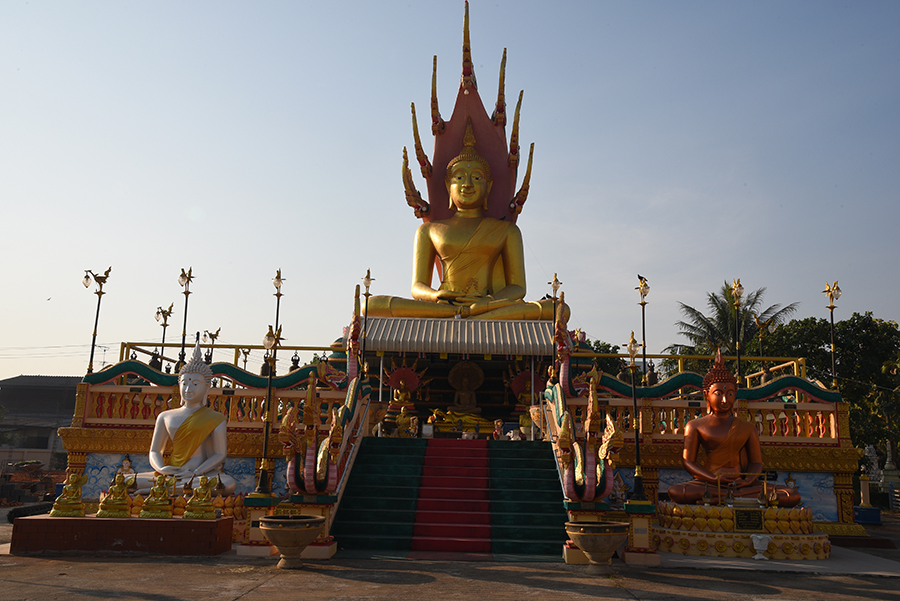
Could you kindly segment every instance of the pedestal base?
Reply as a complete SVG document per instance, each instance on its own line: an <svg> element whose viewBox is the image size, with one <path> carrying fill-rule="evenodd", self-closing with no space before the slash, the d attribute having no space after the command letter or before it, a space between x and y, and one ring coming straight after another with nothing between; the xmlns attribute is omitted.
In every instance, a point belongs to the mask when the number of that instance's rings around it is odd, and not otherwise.
<svg viewBox="0 0 900 601"><path fill-rule="evenodd" d="M715 533L710 532L654 527L654 538L657 542L659 550L693 556L730 557L752 558L756 554L750 533L719 532ZM768 559L806 560L826 559L830 556L831 544L826 534L819 532L808 534L766 534L770 539L765 554Z"/></svg>
<svg viewBox="0 0 900 601"><path fill-rule="evenodd" d="M565 544L563 547L563 558L565 563L569 565L586 565L590 563L589 560L582 550L569 544Z"/></svg>
<svg viewBox="0 0 900 601"><path fill-rule="evenodd" d="M881 525L881 509L876 507L868 507L854 506L854 521L859 524L864 524Z"/></svg>
<svg viewBox="0 0 900 601"><path fill-rule="evenodd" d="M18 518L14 521L10 555L22 555L52 553L130 553L172 555L218 555L231 549L233 517L225 517L213 520L160 519L76 517L53 517L43 515Z"/></svg>

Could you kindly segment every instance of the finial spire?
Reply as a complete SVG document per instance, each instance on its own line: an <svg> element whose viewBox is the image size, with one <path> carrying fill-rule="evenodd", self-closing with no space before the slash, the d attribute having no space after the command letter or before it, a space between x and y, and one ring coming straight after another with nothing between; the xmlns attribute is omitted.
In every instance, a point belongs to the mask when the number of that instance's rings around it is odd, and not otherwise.
<svg viewBox="0 0 900 601"><path fill-rule="evenodd" d="M505 127L506 123L505 79L505 69L508 49L504 48L500 66L499 85L498 95L494 111L491 118L492 121L495 126Z"/></svg>
<svg viewBox="0 0 900 601"><path fill-rule="evenodd" d="M471 51L469 31L469 5L467 0L465 6L463 41L463 54L462 69L461 86L466 87L470 85L477 90L477 83L471 56Z"/></svg>
<svg viewBox="0 0 900 601"><path fill-rule="evenodd" d="M523 206L527 199L530 187L530 181L533 157L534 143L531 143L530 148L528 161L525 175L520 189L510 204L510 211L515 213L517 215L521 213Z"/></svg>
<svg viewBox="0 0 900 601"><path fill-rule="evenodd" d="M445 126L445 122L441 117L439 112L436 86L437 68L437 56L433 55L433 75L432 80L431 103L432 127L432 133L436 136L444 132Z"/></svg>
<svg viewBox="0 0 900 601"><path fill-rule="evenodd" d="M512 129L510 137L509 147L508 166L516 168L520 160L519 153L520 149L518 141L519 135L519 119L523 96L523 91L520 92L515 111Z"/></svg>
<svg viewBox="0 0 900 601"><path fill-rule="evenodd" d="M408 156L406 147L403 147L402 177L407 203L413 208L416 218L421 218L423 214L428 214L430 211L430 206L422 197L420 192L415 187L409 167Z"/></svg>
<svg viewBox="0 0 900 601"><path fill-rule="evenodd" d="M432 175L432 166L429 159L422 146L417 125L417 119L416 115L415 104L411 103L412 124L413 130L416 155L423 177L428 178Z"/></svg>

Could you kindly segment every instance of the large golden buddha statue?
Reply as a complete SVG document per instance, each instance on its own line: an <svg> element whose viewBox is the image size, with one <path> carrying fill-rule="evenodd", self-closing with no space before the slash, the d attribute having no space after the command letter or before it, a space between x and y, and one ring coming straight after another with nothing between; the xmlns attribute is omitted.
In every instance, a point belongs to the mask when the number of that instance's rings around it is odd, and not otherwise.
<svg viewBox="0 0 900 601"><path fill-rule="evenodd" d="M432 89L432 131L435 135L434 166L422 149L413 105L413 126L417 158L428 186L430 203L424 201L413 183L405 147L402 170L407 201L424 222L416 231L411 298L374 296L368 300L367 312L371 316L550 320L554 318L552 300L525 302L526 284L522 235L515 222L527 197L530 177L531 155L521 189L513 197L519 160L518 127L521 93L508 146L506 142L506 104L503 90L505 73L505 51L501 65L500 90L494 114L489 117L478 95L471 58L468 27L468 8L466 4L463 47L463 76L452 117L446 123L438 113L436 91L436 56ZM439 284L433 285L434 270L438 274ZM435 171L445 177L432 177Z"/></svg>
<svg viewBox="0 0 900 601"><path fill-rule="evenodd" d="M714 365L703 379L703 390L706 397L708 415L688 422L685 431L683 455L683 467L694 479L688 482L670 486L668 490L669 499L677 503L692 504L702 502L706 496L712 503L721 503L729 492L736 498L758 499L761 492L766 492L768 502L776 499L780 507L793 507L801 501L800 495L795 489L771 485L763 491L763 485L759 480L763 470L760 442L754 425L734 415L737 387L736 378L727 370L719 350ZM706 460L702 465L697 461L700 447L706 452Z"/></svg>

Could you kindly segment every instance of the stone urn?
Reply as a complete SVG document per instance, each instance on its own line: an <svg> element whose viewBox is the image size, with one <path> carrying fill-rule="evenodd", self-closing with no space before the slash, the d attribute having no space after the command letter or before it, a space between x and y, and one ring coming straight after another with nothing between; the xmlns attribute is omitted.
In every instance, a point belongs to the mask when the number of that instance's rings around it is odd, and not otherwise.
<svg viewBox="0 0 900 601"><path fill-rule="evenodd" d="M281 558L276 567L284 569L302 569L301 555L304 549L318 537L324 526L326 518L321 516L307 515L276 515L260 517L260 529L268 540L275 546L281 554Z"/></svg>
<svg viewBox="0 0 900 601"><path fill-rule="evenodd" d="M581 521L577 522L566 522L565 527L568 536L588 557L590 564L587 569L587 573L598 575L609 573L611 559L616 550L627 540L630 526L628 522L606 522Z"/></svg>

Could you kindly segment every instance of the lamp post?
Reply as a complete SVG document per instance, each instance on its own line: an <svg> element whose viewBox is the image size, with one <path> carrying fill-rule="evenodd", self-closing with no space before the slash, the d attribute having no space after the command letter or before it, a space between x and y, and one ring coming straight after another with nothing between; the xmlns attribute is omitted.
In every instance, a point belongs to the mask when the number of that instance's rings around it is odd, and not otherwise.
<svg viewBox="0 0 900 601"><path fill-rule="evenodd" d="M733 281L732 292L734 298L735 316L735 344L737 359L736 380L739 388L742 384L742 373L740 361L741 354L740 335L741 331L740 324L740 300L744 291L739 278Z"/></svg>
<svg viewBox="0 0 900 601"><path fill-rule="evenodd" d="M163 309L161 306L157 308L155 315L155 319L157 322L161 322L161 326L163 330L161 345L161 357L164 358L165 354L165 346L166 329L168 326L167 320L172 315L174 303L170 303L169 309Z"/></svg>
<svg viewBox="0 0 900 601"><path fill-rule="evenodd" d="M635 461L634 484L632 498L633 501L647 501L644 489L641 466L640 439L642 432L641 419L638 411L634 373L637 368L635 362L635 358L640 348L640 346L634 338L634 333L632 330L630 340L627 346L627 350L630 357L630 363L629 368L631 375L631 382L633 406L632 411L632 427L634 431L635 441Z"/></svg>
<svg viewBox="0 0 900 601"><path fill-rule="evenodd" d="M263 340L263 345L267 351L266 361L268 362L267 388L263 416L264 421L263 430L264 437L263 444L263 450L258 483L253 495L258 496L271 496L271 487L268 476L268 457L272 403L272 383L275 373L277 357L277 347L281 340L281 326L279 325L281 290L282 285L285 280L281 275L281 269L279 268L273 281L273 285L276 289L276 308L275 327L269 325L268 331Z"/></svg>
<svg viewBox="0 0 900 601"><path fill-rule="evenodd" d="M213 333L208 330L204 330L203 339L204 343L211 341L211 346L207 360L207 364L211 364L213 356L215 344L221 330L221 328L219 328Z"/></svg>
<svg viewBox="0 0 900 601"><path fill-rule="evenodd" d="M361 351L362 357L360 363L360 369L367 371L365 364L365 358L367 334L368 302L370 295L369 289L372 282L376 280L370 276L370 269L367 269L366 276L362 279L365 289L365 312L363 328Z"/></svg>
<svg viewBox="0 0 900 601"><path fill-rule="evenodd" d="M557 303L558 299L557 295L558 291L562 284L562 282L558 280L557 273L554 273L553 280L547 283L551 286L553 294L552 296L553 308L553 321L555 326L557 311ZM552 367L551 370L554 375L557 373L557 368L556 364L557 358L557 346L554 342L553 347Z"/></svg>
<svg viewBox="0 0 900 601"><path fill-rule="evenodd" d="M774 322L774 317L769 319L764 322L761 322L758 315L754 314L753 316L757 326L759 334L760 358L763 358L763 340L765 332L772 333L776 330L776 326Z"/></svg>
<svg viewBox="0 0 900 601"><path fill-rule="evenodd" d="M89 363L87 370L88 375L93 373L93 361L95 348L96 344L97 332L102 295L104 295L103 286L106 282L111 272L111 266L101 275L96 274L90 270L85 270L85 274L82 282L85 288L89 287L92 281L98 285L97 290L94 292L98 297L92 340Z"/></svg>
<svg viewBox="0 0 900 601"><path fill-rule="evenodd" d="M829 285L826 281L826 288L823 292L828 296L829 304L827 307L830 312L830 329L831 341L832 385L835 390L838 386L836 375L836 368L834 334L834 321L833 312L836 307L834 303L840 298L842 292L838 285L838 281L834 281L833 285Z"/></svg>
<svg viewBox="0 0 900 601"><path fill-rule="evenodd" d="M638 290L641 298L640 306L642 307L642 364L642 385L647 385L647 371L646 348L645 312L645 307L647 303L646 298L650 290L650 287L646 278L638 274L639 286L634 289Z"/></svg>
<svg viewBox="0 0 900 601"><path fill-rule="evenodd" d="M271 496L271 487L268 476L268 452L270 433L270 414L272 403L272 382L275 370L277 346L281 338L281 328L273 331L273 327L269 325L268 331L263 340L263 346L267 349L266 360L269 364L267 379L267 388L263 413L263 429L264 437L262 458L260 464L260 472L257 486L253 494L257 496Z"/></svg>
<svg viewBox="0 0 900 601"><path fill-rule="evenodd" d="M190 293L190 284L193 279L191 266L186 273L182 267L180 276L178 278L178 282L184 289L183 293L185 297L185 304L183 325L182 342L178 363L176 365L176 372L184 364L185 356L186 332L186 327L188 311L188 302Z"/></svg>

